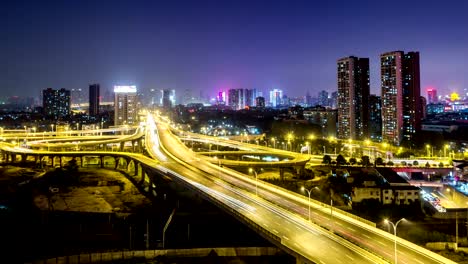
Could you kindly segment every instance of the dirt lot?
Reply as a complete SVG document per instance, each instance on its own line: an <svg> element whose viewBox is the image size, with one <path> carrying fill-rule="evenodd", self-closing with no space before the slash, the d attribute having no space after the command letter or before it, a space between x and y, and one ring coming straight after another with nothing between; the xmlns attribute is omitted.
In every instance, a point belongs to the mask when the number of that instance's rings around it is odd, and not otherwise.
<svg viewBox="0 0 468 264"><path fill-rule="evenodd" d="M38 192L33 196L33 202L39 208L44 210L51 209L58 211L101 212L130 212L136 208L144 207L152 202L144 196L140 194L136 187L120 172L107 169L95 168L79 168L79 184L68 186L65 188L59 188L50 185L49 194ZM18 167L8 166L0 166L0 200L4 196L14 195L16 189L21 185L35 179L41 178L47 171L44 171Z"/></svg>
<svg viewBox="0 0 468 264"><path fill-rule="evenodd" d="M42 209L46 209L50 206L54 210L89 212L131 212L134 208L143 207L150 204L150 200L140 194L136 187L122 174L116 171L105 169L86 169L80 168L80 184L77 186L69 186L63 189L57 188L51 188L52 196L48 199L41 195L36 196L35 199L42 200L47 200L50 202L41 202L35 204Z"/></svg>

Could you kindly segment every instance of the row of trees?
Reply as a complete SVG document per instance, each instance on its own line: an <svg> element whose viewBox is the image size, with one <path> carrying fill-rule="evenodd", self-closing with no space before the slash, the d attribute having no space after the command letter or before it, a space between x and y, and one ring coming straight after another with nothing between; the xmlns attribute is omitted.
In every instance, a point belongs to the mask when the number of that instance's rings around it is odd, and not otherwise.
<svg viewBox="0 0 468 264"><path fill-rule="evenodd" d="M337 166L344 165L360 165L367 166L371 165L369 156L362 156L360 160L359 161L355 158L351 158L347 161L344 157L342 154L338 155L334 161L332 159L330 155L324 155L323 157L322 164L339 165Z"/></svg>
<svg viewBox="0 0 468 264"><path fill-rule="evenodd" d="M355 158L351 158L347 161L340 153L333 162L332 157L328 155L324 155L323 158L322 162L323 164L334 165L355 165L370 166L371 164L369 156L362 156L360 160L359 161ZM375 159L374 165L383 166L393 166L395 165L392 161L388 161L386 164L384 161L381 157L379 157ZM401 162L401 165L410 167L413 166L420 166L419 162L416 160L412 162L412 163L404 161ZM425 167L431 167L431 166L428 161L427 163L426 161ZM438 167L443 167L444 165L441 161L438 165Z"/></svg>

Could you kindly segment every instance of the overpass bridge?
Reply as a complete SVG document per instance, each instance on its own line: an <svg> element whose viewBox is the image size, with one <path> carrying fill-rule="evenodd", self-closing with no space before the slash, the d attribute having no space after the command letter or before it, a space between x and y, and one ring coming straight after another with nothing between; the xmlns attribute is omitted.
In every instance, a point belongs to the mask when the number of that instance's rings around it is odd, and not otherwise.
<svg viewBox="0 0 468 264"><path fill-rule="evenodd" d="M78 155L102 155L102 161L109 154L133 159L126 164L138 164L127 166L138 172L137 176L144 171L145 175L154 170L161 175L170 178L215 204L235 217L281 248L297 257L298 262L317 263L386 263L392 258L393 248L393 236L366 223L357 221L334 208L309 202L301 195L290 193L281 189L250 178L226 168L221 168L205 161L189 150L161 124L156 127L154 122L149 117L145 139L145 145L152 158L133 153L83 152L73 154ZM400 259L408 263L453 263L445 258L398 238ZM2 152L6 154L7 160L12 161L8 156L20 156L20 160L27 160L29 155L47 155L46 151L2 147ZM314 208L311 221L307 221L307 206ZM55 152L56 156L72 154L67 152ZM144 177L139 182L149 182L150 177ZM123 159L119 157L119 162L114 162L122 165ZM102 167L107 163L100 161Z"/></svg>

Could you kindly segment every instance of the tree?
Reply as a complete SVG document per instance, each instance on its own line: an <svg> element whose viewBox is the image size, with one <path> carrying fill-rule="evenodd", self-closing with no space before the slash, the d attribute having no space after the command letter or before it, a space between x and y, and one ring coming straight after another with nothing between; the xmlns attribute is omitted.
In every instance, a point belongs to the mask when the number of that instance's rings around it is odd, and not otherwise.
<svg viewBox="0 0 468 264"><path fill-rule="evenodd" d="M363 166L367 166L370 165L370 160L369 156L362 156L361 158L361 162Z"/></svg>
<svg viewBox="0 0 468 264"><path fill-rule="evenodd" d="M414 166L418 166L419 165L418 161L415 160L413 163Z"/></svg>
<svg viewBox="0 0 468 264"><path fill-rule="evenodd" d="M337 166L338 165L345 165L347 162L345 158L340 154L339 154L336 159Z"/></svg>
<svg viewBox="0 0 468 264"><path fill-rule="evenodd" d="M322 163L325 164L331 164L332 159L331 158L329 155L324 155L323 158Z"/></svg>
<svg viewBox="0 0 468 264"><path fill-rule="evenodd" d="M427 168L431 167L430 166L429 162L426 162L425 167Z"/></svg>
<svg viewBox="0 0 468 264"><path fill-rule="evenodd" d="M390 166L394 166L394 163L392 161L388 161L387 165Z"/></svg>
<svg viewBox="0 0 468 264"><path fill-rule="evenodd" d="M356 158L353 157L349 159L349 163L352 165L356 164L357 162Z"/></svg>
<svg viewBox="0 0 468 264"><path fill-rule="evenodd" d="M379 157L375 159L375 165L383 165L383 159L380 157Z"/></svg>

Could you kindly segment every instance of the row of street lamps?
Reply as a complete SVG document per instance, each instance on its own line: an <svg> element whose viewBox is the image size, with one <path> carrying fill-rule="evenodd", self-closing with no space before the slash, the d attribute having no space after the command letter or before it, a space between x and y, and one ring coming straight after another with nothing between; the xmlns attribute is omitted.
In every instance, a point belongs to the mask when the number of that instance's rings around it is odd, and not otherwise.
<svg viewBox="0 0 468 264"><path fill-rule="evenodd" d="M397 228L399 223L407 220L404 218L399 219L395 224L386 218L384 221L386 224L390 224L393 228L394 234L394 254L395 264L397 264ZM313 190L317 190L320 191L320 189L316 186L312 188L309 189L303 186L301 188L302 191L306 191L308 195L308 221L311 221L311 206L310 208L311 202L311 194ZM333 219L333 200L331 196L330 199L330 223Z"/></svg>

